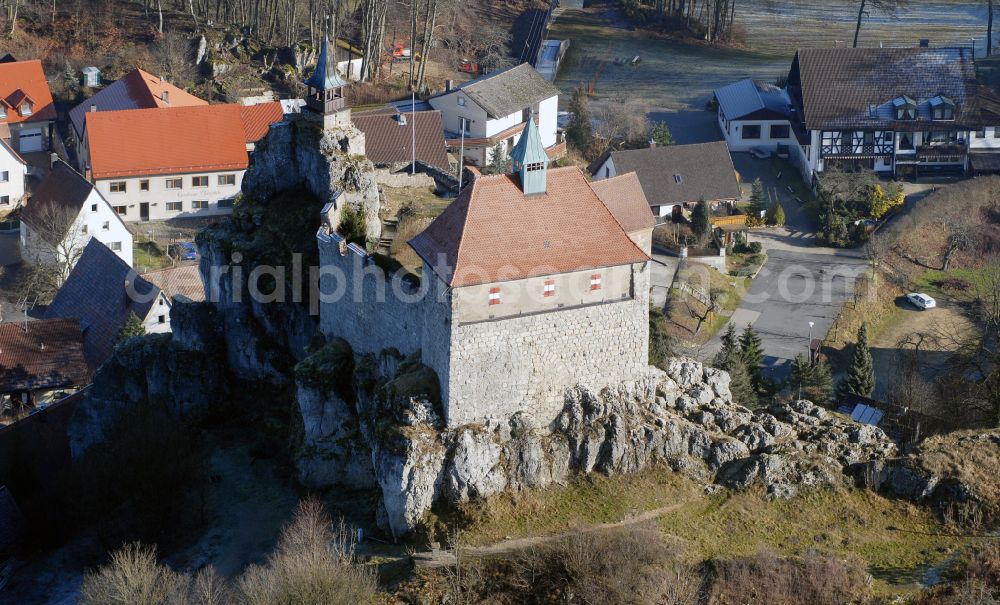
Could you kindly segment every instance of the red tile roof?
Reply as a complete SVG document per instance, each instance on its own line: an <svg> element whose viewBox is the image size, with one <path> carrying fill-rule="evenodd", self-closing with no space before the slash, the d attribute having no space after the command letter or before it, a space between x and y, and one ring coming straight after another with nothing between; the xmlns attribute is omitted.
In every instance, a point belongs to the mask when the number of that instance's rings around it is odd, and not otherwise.
<svg viewBox="0 0 1000 605"><path fill-rule="evenodd" d="M90 372L84 356L83 339L79 320L75 318L60 318L27 322L23 324L19 322L0 323L0 394L20 391L59 388L74 385L82 386L89 381Z"/></svg>
<svg viewBox="0 0 1000 605"><path fill-rule="evenodd" d="M186 265L178 267L165 269L144 273L142 277L163 291L167 298L172 300L176 296L180 295L195 302L203 302L205 298L205 291L197 265Z"/></svg>
<svg viewBox="0 0 1000 605"><path fill-rule="evenodd" d="M618 221L628 233L655 228L656 222L649 204L636 173L632 172L603 180L591 182L591 186L594 191L607 206Z"/></svg>
<svg viewBox="0 0 1000 605"><path fill-rule="evenodd" d="M409 242L418 255L448 284L455 287L503 281L603 267L645 262L650 259L629 237L609 209L596 194L579 167L548 169L547 193L525 197L516 175L480 176L460 194L428 228Z"/></svg>
<svg viewBox="0 0 1000 605"><path fill-rule="evenodd" d="M77 132L82 134L86 112L90 111L91 105L95 105L97 112L167 107L205 106L209 103L192 95L168 82L141 69L137 68L117 81L106 86L91 97L70 110L70 118ZM168 93L166 102L163 98L164 91Z"/></svg>
<svg viewBox="0 0 1000 605"><path fill-rule="evenodd" d="M254 143L267 135L270 125L283 119L284 115L281 103L278 101L247 106L239 106L242 120L244 125L246 143Z"/></svg>
<svg viewBox="0 0 1000 605"><path fill-rule="evenodd" d="M133 176L245 169L248 162L245 127L240 106L234 104L148 109L86 113L86 129L89 145L93 178L98 179Z"/></svg>
<svg viewBox="0 0 1000 605"><path fill-rule="evenodd" d="M10 123L53 120L56 116L56 110L54 106L50 89L39 60L32 60L7 63L0 63L0 97L12 108L7 113L7 118L3 121ZM16 110L18 104L26 98L31 99L34 104L32 116L22 116Z"/></svg>

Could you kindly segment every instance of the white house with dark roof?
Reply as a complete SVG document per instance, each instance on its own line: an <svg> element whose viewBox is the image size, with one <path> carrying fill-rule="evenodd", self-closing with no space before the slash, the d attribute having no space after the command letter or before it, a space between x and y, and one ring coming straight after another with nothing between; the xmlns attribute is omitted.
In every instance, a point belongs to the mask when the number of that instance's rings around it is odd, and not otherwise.
<svg viewBox="0 0 1000 605"><path fill-rule="evenodd" d="M45 318L74 317L79 319L83 335L84 353L87 363L95 370L108 359L113 351L122 327L132 312L142 321L147 333L170 332L170 301L159 288L142 277L97 239L92 237L69 277L59 290L46 310Z"/></svg>
<svg viewBox="0 0 1000 605"><path fill-rule="evenodd" d="M514 67L482 76L430 98L429 104L441 113L444 125L446 141L454 153L464 147L464 160L483 167L491 161L493 148L499 143L508 155L517 143L530 115L534 115L541 140L550 157L559 157L565 153L565 145L560 140L557 125L559 91L526 62Z"/></svg>
<svg viewBox="0 0 1000 605"><path fill-rule="evenodd" d="M445 421L450 427L507 420L522 411L543 422L554 420L563 408L566 390L581 385L598 390L645 377L648 367L649 255L633 240L621 221L634 210L617 203L630 192L596 191L579 167L552 169L538 129L531 120L512 154L513 173L476 177L427 229L408 242L422 260L421 286L403 286L404 291L381 296L371 270L376 260L337 232L338 208L328 208L326 223L317 235L322 267L320 290L329 293L336 288L338 269L357 279L365 288L320 304L320 328L326 335L345 338L359 355L393 349L406 355L420 350L422 363L437 373ZM633 231L653 228L639 215L639 223L628 223ZM616 198L611 207L602 200Z"/></svg>
<svg viewBox="0 0 1000 605"><path fill-rule="evenodd" d="M833 166L850 170L862 168L898 177L917 177L929 174L1000 173L1000 101L997 94L978 80L972 48L923 46L904 48L839 48L801 49L795 55L784 90L746 80L715 91L720 105L720 126L734 152L747 147L769 147L764 130L751 129L748 141L746 110L752 118L777 117L783 105L790 130L789 155L809 182ZM780 135L785 133L783 122L774 121Z"/></svg>
<svg viewBox="0 0 1000 605"><path fill-rule="evenodd" d="M776 151L779 145L787 146L795 143L790 121L792 109L791 102L785 90L767 82L749 79L745 79L716 90L715 97L718 104L718 124L731 151L748 151L755 148Z"/></svg>
<svg viewBox="0 0 1000 605"><path fill-rule="evenodd" d="M661 221L680 213L682 209L703 200L713 205L721 203L732 203L740 199L741 192L736 171L727 144L721 141L707 143L684 145L672 145L633 150L608 151L589 166L593 177L597 181L629 173L635 173L645 193L653 215Z"/></svg>
<svg viewBox="0 0 1000 605"><path fill-rule="evenodd" d="M63 161L54 164L21 213L21 255L24 260L34 264L57 264L65 268L65 279L92 238L103 244L131 268L133 261L133 234L119 215L92 184Z"/></svg>

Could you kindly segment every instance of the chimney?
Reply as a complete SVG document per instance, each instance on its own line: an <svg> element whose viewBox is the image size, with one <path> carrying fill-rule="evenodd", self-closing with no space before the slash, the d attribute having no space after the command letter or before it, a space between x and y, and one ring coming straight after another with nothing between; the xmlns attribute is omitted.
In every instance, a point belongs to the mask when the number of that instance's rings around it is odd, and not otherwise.
<svg viewBox="0 0 1000 605"><path fill-rule="evenodd" d="M407 119L405 114L401 113L400 112L397 116L397 121L399 126L402 127L407 125Z"/></svg>
<svg viewBox="0 0 1000 605"><path fill-rule="evenodd" d="M162 99L165 104L169 104L169 92L165 90L163 91L162 92Z"/></svg>
<svg viewBox="0 0 1000 605"><path fill-rule="evenodd" d="M454 80L448 78L445 82L445 92L450 92L453 88L454 84Z"/></svg>
<svg viewBox="0 0 1000 605"><path fill-rule="evenodd" d="M922 48L929 48L930 43L930 39L920 39L919 46Z"/></svg>
<svg viewBox="0 0 1000 605"><path fill-rule="evenodd" d="M89 110L91 112L95 112L97 111L97 107L95 103L91 103Z"/></svg>

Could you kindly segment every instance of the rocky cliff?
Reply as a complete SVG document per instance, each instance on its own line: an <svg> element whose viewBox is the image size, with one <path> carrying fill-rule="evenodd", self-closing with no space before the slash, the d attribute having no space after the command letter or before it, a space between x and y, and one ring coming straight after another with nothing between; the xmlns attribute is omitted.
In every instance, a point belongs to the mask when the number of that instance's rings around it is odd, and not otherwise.
<svg viewBox="0 0 1000 605"><path fill-rule="evenodd" d="M564 410L550 426L541 426L525 413L487 425L443 428L436 397L436 377L416 360L398 360L388 353L377 359L370 356L353 365L345 342L334 341L303 363L297 373L298 403L303 419L304 435L297 462L301 481L314 488L338 484L356 487L376 483L381 493L380 520L395 537L411 532L434 503L451 505L509 490L540 488L562 482L576 474L595 472L610 474L634 472L655 464L665 465L710 483L741 490L759 482L775 497L788 497L805 488L854 484L869 462L894 457L895 446L879 429L839 420L808 401L779 405L755 413L732 402L728 374L685 359L671 359L665 372L651 368L637 387L595 393L578 388L566 392ZM320 383L315 377L334 374L352 372L352 387Z"/></svg>

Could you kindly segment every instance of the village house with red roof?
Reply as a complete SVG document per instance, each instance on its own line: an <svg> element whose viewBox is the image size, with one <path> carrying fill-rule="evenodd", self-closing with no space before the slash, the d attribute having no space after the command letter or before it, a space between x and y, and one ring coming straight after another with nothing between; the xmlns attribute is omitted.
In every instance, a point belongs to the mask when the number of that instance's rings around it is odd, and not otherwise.
<svg viewBox="0 0 1000 605"><path fill-rule="evenodd" d="M284 118L281 102L247 106L229 104L88 112L84 114L84 136L90 157L85 171L103 196L126 221L142 221L230 214L235 197L240 191L243 177L256 142L266 135L271 124Z"/></svg>
<svg viewBox="0 0 1000 605"><path fill-rule="evenodd" d="M69 111L69 116L73 138L81 168L89 163L89 153L84 135L86 112L96 112L173 107L207 106L208 102L199 98L168 82L161 77L155 76L141 69L137 68L118 80L106 86L89 98Z"/></svg>
<svg viewBox="0 0 1000 605"><path fill-rule="evenodd" d="M0 137L6 140L14 150L23 155L29 153L45 151L50 148L51 128L57 114L47 80L39 60L0 62Z"/></svg>

